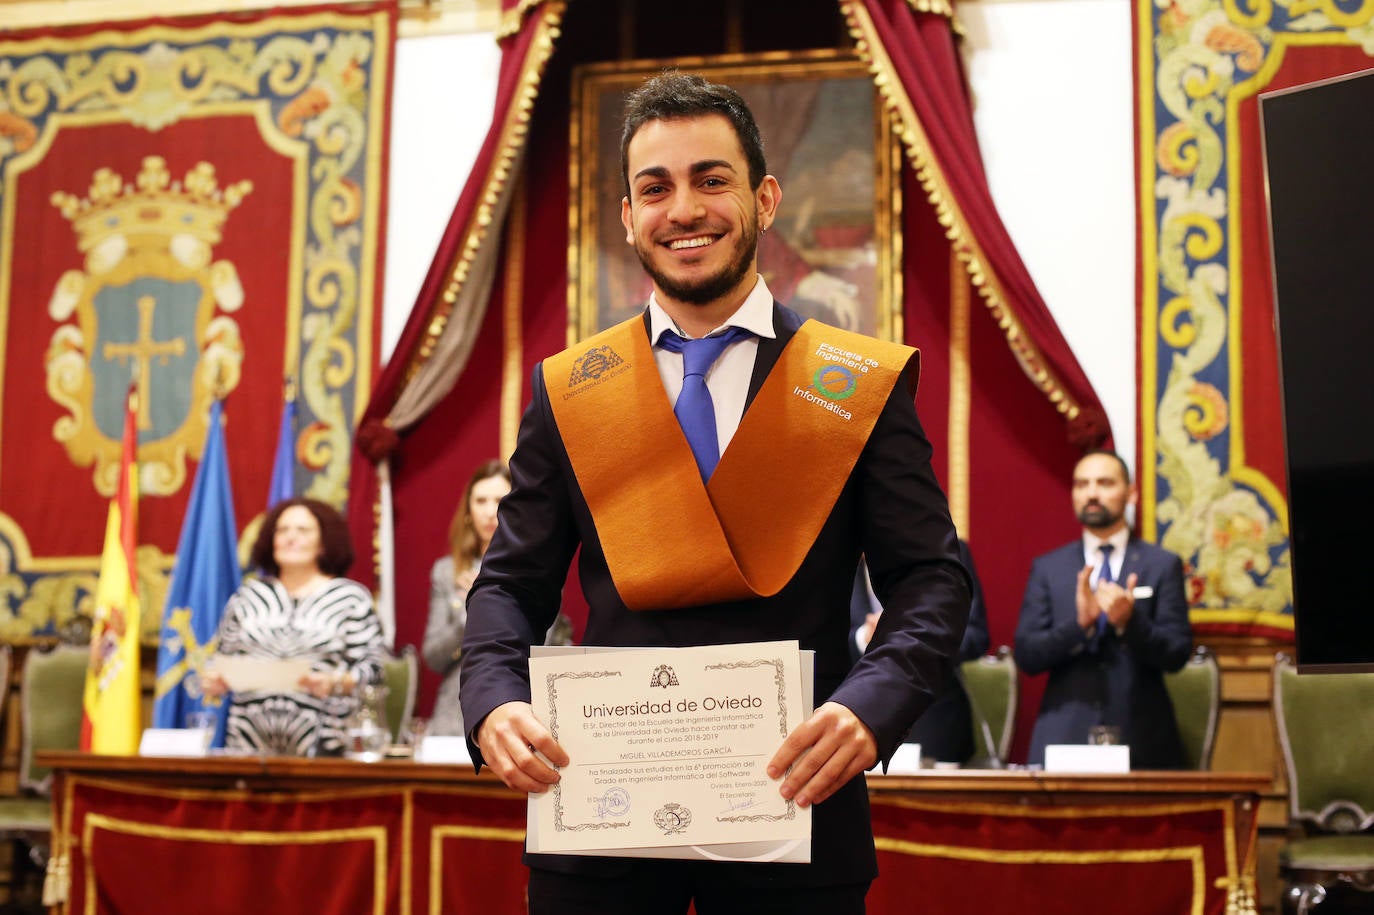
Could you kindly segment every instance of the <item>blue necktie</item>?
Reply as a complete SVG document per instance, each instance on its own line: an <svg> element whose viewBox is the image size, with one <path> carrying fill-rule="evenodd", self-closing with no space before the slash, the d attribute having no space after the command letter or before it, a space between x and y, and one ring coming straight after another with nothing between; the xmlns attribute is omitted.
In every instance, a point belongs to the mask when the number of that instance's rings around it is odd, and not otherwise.
<svg viewBox="0 0 1374 915"><path fill-rule="evenodd" d="M1110 561L1114 546L1109 543L1104 543L1098 547L1101 554L1100 570L1097 582L1097 586L1114 581ZM1098 615L1096 623L1096 631L1098 638L1105 632L1107 625L1107 618L1105 613Z"/></svg>
<svg viewBox="0 0 1374 915"><path fill-rule="evenodd" d="M684 366L683 386L676 403L674 411L693 453L703 481L708 481L717 464L720 456L713 402L704 377L729 344L751 336L750 332L742 328L730 327L721 334L697 339L686 339L670 331L662 333L658 343L663 349L682 354Z"/></svg>

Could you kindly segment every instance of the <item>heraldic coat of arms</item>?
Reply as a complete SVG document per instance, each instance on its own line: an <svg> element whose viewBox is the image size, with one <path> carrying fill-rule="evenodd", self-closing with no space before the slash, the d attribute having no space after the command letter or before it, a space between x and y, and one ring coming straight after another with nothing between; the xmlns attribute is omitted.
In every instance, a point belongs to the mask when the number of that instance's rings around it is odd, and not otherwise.
<svg viewBox="0 0 1374 915"><path fill-rule="evenodd" d="M227 315L243 306L244 292L234 264L211 259L228 215L253 188L246 180L220 189L213 164L201 161L174 183L163 158L149 155L131 185L107 167L95 171L86 198L56 191L51 201L73 225L85 269L64 272L49 302L49 316L60 324L52 335L45 360L47 393L68 412L54 424L53 433L77 467L93 466L94 487L104 496L113 495L117 482L125 394L131 382L137 389L141 489L148 494L166 495L178 491L186 478L186 459L199 459L205 436L209 400L234 389L239 381L244 348L237 322Z"/></svg>

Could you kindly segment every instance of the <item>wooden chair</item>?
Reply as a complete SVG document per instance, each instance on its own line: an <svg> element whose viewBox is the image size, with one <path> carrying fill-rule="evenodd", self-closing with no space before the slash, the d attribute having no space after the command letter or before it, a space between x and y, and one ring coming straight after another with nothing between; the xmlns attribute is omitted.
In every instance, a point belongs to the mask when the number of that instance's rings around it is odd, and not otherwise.
<svg viewBox="0 0 1374 915"><path fill-rule="evenodd" d="M418 663L415 645L405 645L400 655L388 659L383 665L383 681L388 689L386 703L387 719L393 743L397 742L414 709L418 687Z"/></svg>
<svg viewBox="0 0 1374 915"><path fill-rule="evenodd" d="M1319 912L1368 912L1374 909L1374 738L1374 673L1299 675L1290 659L1280 653L1274 665L1273 704L1277 732L1287 771L1290 813L1290 838L1279 854L1280 873L1285 882L1283 902L1285 912L1306 913L1315 906Z"/></svg>
<svg viewBox="0 0 1374 915"><path fill-rule="evenodd" d="M1209 770L1216 736L1220 704L1220 673L1216 658L1207 646L1197 646L1192 656L1181 670L1165 675L1164 681L1173 706L1188 767L1197 770Z"/></svg>
<svg viewBox="0 0 1374 915"><path fill-rule="evenodd" d="M27 862L35 866L40 877L46 867L51 829L50 771L34 765L34 756L40 750L78 749L79 743L85 679L89 652L83 647L60 646L47 651L30 650L25 661L20 701L22 741L19 774L19 796L0 798L0 838L15 844L14 867L17 880L19 868ZM3 646L4 682L8 686L9 646Z"/></svg>
<svg viewBox="0 0 1374 915"><path fill-rule="evenodd" d="M975 754L975 759L984 758L993 767L999 768L1004 765L1008 755L1015 723L1019 693L1018 674L1010 647L1003 645L995 653L960 663L959 674L970 700L975 746L980 748Z"/></svg>
<svg viewBox="0 0 1374 915"><path fill-rule="evenodd" d="M32 879L32 841L46 832L51 821L50 802L21 795L0 797L0 840L11 847L8 881L6 885L7 898L13 901L22 894L26 884ZM10 645L0 645L0 711L7 710L10 689L13 652Z"/></svg>

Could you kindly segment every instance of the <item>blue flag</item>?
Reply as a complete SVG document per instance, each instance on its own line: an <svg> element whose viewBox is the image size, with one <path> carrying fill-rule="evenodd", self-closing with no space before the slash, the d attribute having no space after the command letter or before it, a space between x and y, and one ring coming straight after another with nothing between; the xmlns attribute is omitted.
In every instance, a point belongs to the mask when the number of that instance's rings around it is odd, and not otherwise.
<svg viewBox="0 0 1374 915"><path fill-rule="evenodd" d="M267 503L268 510L281 501L295 497L295 472L294 449L296 404L293 396L288 396L284 402Z"/></svg>
<svg viewBox="0 0 1374 915"><path fill-rule="evenodd" d="M187 727L187 715L201 710L216 713L214 746L223 746L226 703L203 704L199 681L200 671L215 651L217 632L226 602L239 586L242 577L237 555L237 536L223 426L223 405L218 400L212 404L206 441L181 530L176 561L165 606L159 648L153 722L158 729Z"/></svg>

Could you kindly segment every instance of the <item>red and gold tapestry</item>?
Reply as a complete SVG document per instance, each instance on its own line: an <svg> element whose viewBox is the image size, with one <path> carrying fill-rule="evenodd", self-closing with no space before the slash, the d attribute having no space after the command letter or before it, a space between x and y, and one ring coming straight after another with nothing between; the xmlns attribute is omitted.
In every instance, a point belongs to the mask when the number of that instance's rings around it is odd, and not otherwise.
<svg viewBox="0 0 1374 915"><path fill-rule="evenodd" d="M117 481L123 394L132 380L139 394L140 542L135 559L146 606L160 608L213 397L225 396L226 434L239 532L261 513L267 497L284 378L297 381L296 490L340 506L347 500L352 425L376 369L388 105L394 41L395 3L105 25L0 36L0 508L0 571L7 603L0 610L0 640L60 631L89 610L99 558L99 519ZM160 614L145 619L144 636L156 633Z"/></svg>
<svg viewBox="0 0 1374 915"><path fill-rule="evenodd" d="M1201 631L1291 638L1293 626L1288 511L1268 229L1258 115L1258 94L1368 68L1374 48L1374 3L1335 4L1327 0L1287 3L1212 0L1190 3L1137 0L1135 29L1139 160L1140 270L1141 524L1143 535L1184 557L1194 626Z"/></svg>

